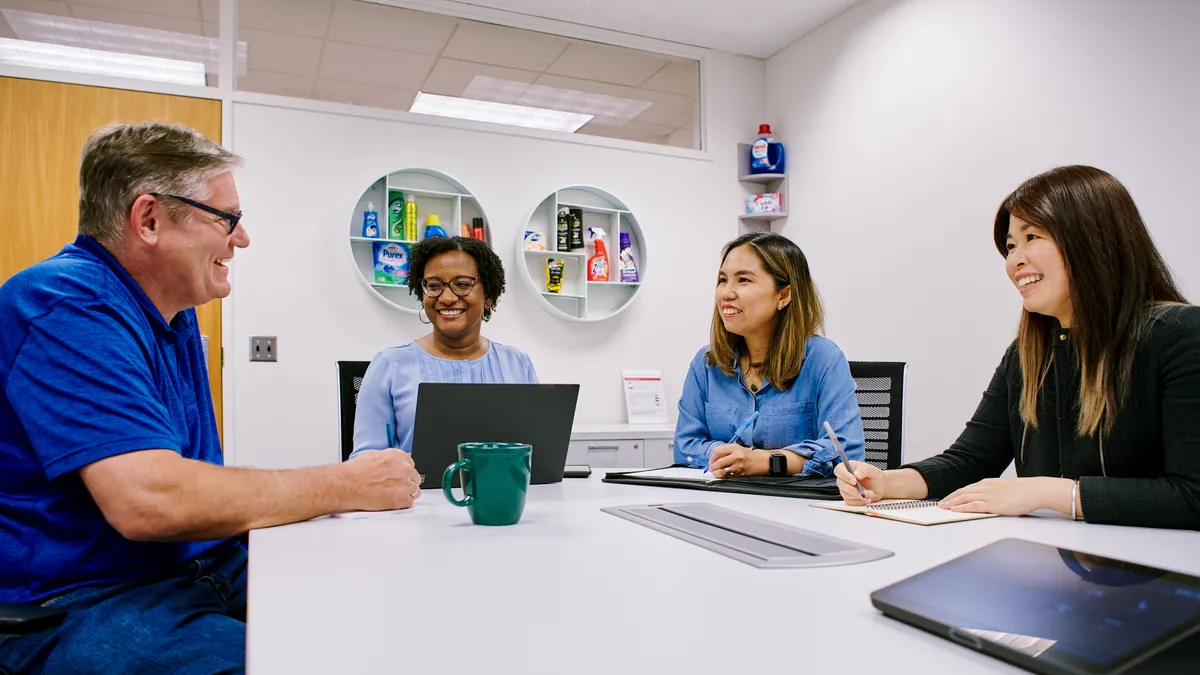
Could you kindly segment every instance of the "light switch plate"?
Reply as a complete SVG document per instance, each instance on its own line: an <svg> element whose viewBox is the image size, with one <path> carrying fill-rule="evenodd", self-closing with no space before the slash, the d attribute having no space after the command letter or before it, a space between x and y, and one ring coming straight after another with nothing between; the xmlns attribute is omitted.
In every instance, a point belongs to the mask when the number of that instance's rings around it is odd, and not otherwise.
<svg viewBox="0 0 1200 675"><path fill-rule="evenodd" d="M251 336L250 341L250 362L277 362L277 336Z"/></svg>

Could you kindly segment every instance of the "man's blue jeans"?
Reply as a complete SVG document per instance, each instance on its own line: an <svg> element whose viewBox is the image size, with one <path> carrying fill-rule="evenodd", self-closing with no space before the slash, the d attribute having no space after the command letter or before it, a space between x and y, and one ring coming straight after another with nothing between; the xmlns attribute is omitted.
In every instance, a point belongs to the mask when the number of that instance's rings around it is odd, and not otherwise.
<svg viewBox="0 0 1200 675"><path fill-rule="evenodd" d="M56 674L61 673L162 673L207 675L244 672L245 664L247 552L241 545L231 544L216 549L204 557L149 578L112 585L77 588L43 604L68 608L68 617L60 627L22 636L0 636L0 673Z"/></svg>

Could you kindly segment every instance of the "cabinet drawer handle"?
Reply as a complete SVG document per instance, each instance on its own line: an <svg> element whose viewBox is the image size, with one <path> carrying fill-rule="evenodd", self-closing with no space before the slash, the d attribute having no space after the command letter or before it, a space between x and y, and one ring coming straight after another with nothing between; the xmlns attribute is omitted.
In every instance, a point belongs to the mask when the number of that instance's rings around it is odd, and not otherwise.
<svg viewBox="0 0 1200 675"><path fill-rule="evenodd" d="M592 445L588 444L588 450L595 450L618 451L619 449L619 445Z"/></svg>

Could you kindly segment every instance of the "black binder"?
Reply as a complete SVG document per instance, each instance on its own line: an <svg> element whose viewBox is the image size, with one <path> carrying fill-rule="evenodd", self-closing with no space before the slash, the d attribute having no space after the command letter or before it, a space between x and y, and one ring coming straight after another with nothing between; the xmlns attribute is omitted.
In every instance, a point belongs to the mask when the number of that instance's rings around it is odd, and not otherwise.
<svg viewBox="0 0 1200 675"><path fill-rule="evenodd" d="M674 478L638 475L648 471L654 471L659 469L644 469L634 471L608 472L602 480L609 483L699 490L708 491L825 500L841 500L835 478L816 476L793 476L779 477L761 476L737 477L710 482L702 479Z"/></svg>

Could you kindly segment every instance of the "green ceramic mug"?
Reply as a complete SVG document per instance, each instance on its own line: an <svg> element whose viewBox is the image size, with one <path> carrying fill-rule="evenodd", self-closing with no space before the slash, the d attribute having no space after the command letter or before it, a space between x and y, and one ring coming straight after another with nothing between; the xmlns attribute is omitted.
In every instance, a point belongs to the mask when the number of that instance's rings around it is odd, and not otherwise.
<svg viewBox="0 0 1200 675"><path fill-rule="evenodd" d="M442 487L446 499L456 506L466 507L474 524L493 526L517 524L521 517L530 480L532 447L528 444L491 442L461 443L458 447L460 459L444 471ZM454 473L461 470L465 499L459 500L454 497L451 486Z"/></svg>

